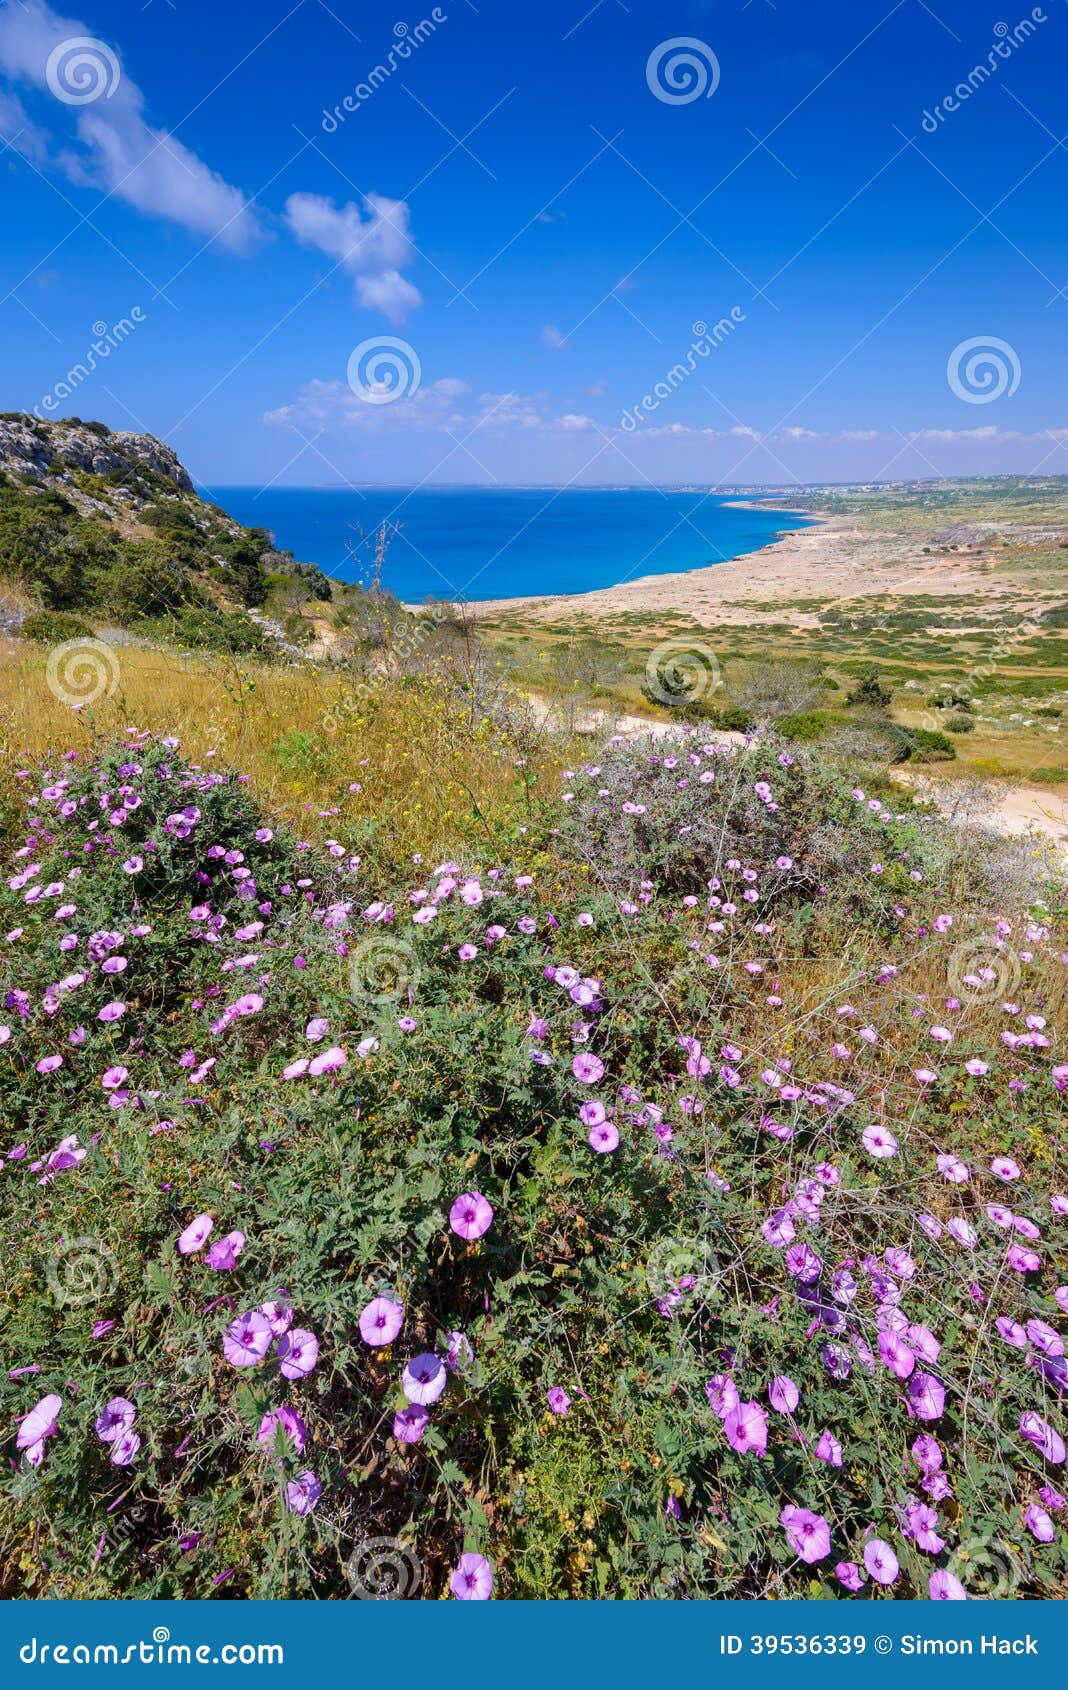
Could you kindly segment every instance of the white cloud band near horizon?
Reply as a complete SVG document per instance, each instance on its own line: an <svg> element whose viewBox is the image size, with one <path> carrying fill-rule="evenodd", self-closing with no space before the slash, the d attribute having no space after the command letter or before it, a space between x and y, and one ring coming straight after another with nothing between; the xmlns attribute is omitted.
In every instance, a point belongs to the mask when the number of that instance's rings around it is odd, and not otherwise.
<svg viewBox="0 0 1068 1690"><path fill-rule="evenodd" d="M315 428L340 435L348 431L379 435L453 432L463 429L524 429L568 433L588 433L635 444L643 440L713 441L779 445L814 443L998 443L1010 442L1059 444L1068 441L1068 426L1026 431L983 425L959 429L931 426L896 429L845 426L834 429L814 429L798 425L780 426L764 431L742 422L725 429L680 423L657 424L626 432L616 422L600 421L584 413L554 410L547 395L524 395L514 392L473 394L469 382L451 376L432 382L392 404L370 406L343 381L314 379L303 385L294 401L267 411L261 420L267 425Z"/></svg>

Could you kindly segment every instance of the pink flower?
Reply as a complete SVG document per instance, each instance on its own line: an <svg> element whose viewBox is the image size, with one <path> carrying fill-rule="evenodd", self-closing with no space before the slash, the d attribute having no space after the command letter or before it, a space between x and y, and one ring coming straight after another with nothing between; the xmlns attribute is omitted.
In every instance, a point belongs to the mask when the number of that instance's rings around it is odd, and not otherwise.
<svg viewBox="0 0 1068 1690"><path fill-rule="evenodd" d="M1027 1508L1024 1515L1024 1524L1038 1543L1049 1543L1053 1541L1055 1536L1055 1530L1053 1522L1048 1513L1039 1505L1032 1503Z"/></svg>
<svg viewBox="0 0 1068 1690"><path fill-rule="evenodd" d="M780 1519L791 1547L801 1560L813 1565L830 1554L830 1528L825 1518L805 1508L788 1505L781 1512Z"/></svg>
<svg viewBox="0 0 1068 1690"><path fill-rule="evenodd" d="M260 1306L260 1311L269 1322L273 1337L277 1339L284 1335L292 1324L293 1314L293 1309L281 1301L269 1301Z"/></svg>
<svg viewBox="0 0 1068 1690"><path fill-rule="evenodd" d="M295 1410L282 1406L266 1413L262 1417L258 1433L258 1443L274 1450L276 1437L281 1432L294 1453L299 1455L303 1452L306 1442L306 1427L301 1417Z"/></svg>
<svg viewBox="0 0 1068 1690"><path fill-rule="evenodd" d="M132 1427L136 1414L135 1405L123 1397L116 1397L109 1401L96 1420L95 1427L98 1437L105 1442L114 1442Z"/></svg>
<svg viewBox="0 0 1068 1690"><path fill-rule="evenodd" d="M832 1434L829 1430L825 1430L821 1435L815 1449L815 1456L833 1467L840 1468L843 1464L843 1456L842 1445Z"/></svg>
<svg viewBox="0 0 1068 1690"><path fill-rule="evenodd" d="M1009 1247L1006 1256L1007 1264L1015 1271L1023 1273L1039 1271L1040 1265L1040 1259L1037 1253L1013 1242Z"/></svg>
<svg viewBox="0 0 1068 1690"><path fill-rule="evenodd" d="M553 1386L547 1392L547 1399L550 1409L554 1415L566 1415L571 1405L571 1399L566 1391L560 1386Z"/></svg>
<svg viewBox="0 0 1068 1690"><path fill-rule="evenodd" d="M483 1556L468 1551L462 1555L459 1564L450 1577L450 1589L454 1597L461 1600L489 1600L493 1590L493 1573L491 1565Z"/></svg>
<svg viewBox="0 0 1068 1690"><path fill-rule="evenodd" d="M955 1184L964 1183L969 1177L969 1173L965 1164L955 1155L943 1153L937 1157L937 1167L946 1179Z"/></svg>
<svg viewBox="0 0 1068 1690"><path fill-rule="evenodd" d="M1021 1170L1016 1162L1011 1157L996 1157L991 1163L991 1172L998 1178L1007 1184L1019 1179Z"/></svg>
<svg viewBox="0 0 1068 1690"><path fill-rule="evenodd" d="M974 1248L978 1241L978 1234L974 1227L962 1217L957 1216L950 1219L947 1224L947 1230L961 1245L969 1249Z"/></svg>
<svg viewBox="0 0 1068 1690"><path fill-rule="evenodd" d="M402 1443L416 1443L421 1439L430 1420L426 1409L417 1403L409 1403L395 1414L393 1425L393 1436Z"/></svg>
<svg viewBox="0 0 1068 1690"><path fill-rule="evenodd" d="M822 1265L820 1256L806 1243L792 1245L786 1252L785 1263L787 1270L791 1277L804 1284L812 1284L819 1276Z"/></svg>
<svg viewBox="0 0 1068 1690"><path fill-rule="evenodd" d="M769 1390L769 1398L772 1408L781 1413L791 1413L797 1408L799 1400L799 1391L794 1381L787 1376L776 1376L772 1381Z"/></svg>
<svg viewBox="0 0 1068 1690"><path fill-rule="evenodd" d="M705 1389L709 1404L715 1414L722 1420L734 1409L738 1407L740 1400L738 1390L729 1375L723 1374L715 1377L707 1383Z"/></svg>
<svg viewBox="0 0 1068 1690"><path fill-rule="evenodd" d="M945 1389L942 1383L927 1373L914 1373L909 1382L908 1397L912 1412L919 1418L925 1420L936 1420L942 1416L945 1404Z"/></svg>
<svg viewBox="0 0 1068 1690"><path fill-rule="evenodd" d="M605 1066L602 1060L591 1052L582 1052L574 1057L572 1064L572 1071L576 1079L585 1084L596 1084L604 1076Z"/></svg>
<svg viewBox="0 0 1068 1690"><path fill-rule="evenodd" d="M884 1331L879 1334L878 1343L879 1354L882 1360L897 1379L906 1380L912 1373L915 1366L915 1355L894 1331Z"/></svg>
<svg viewBox="0 0 1068 1690"><path fill-rule="evenodd" d="M441 1357L431 1352L425 1352L410 1360L404 1369L401 1382L405 1395L410 1402L425 1406L434 1403L443 1393L447 1380L445 1365Z"/></svg>
<svg viewBox="0 0 1068 1690"><path fill-rule="evenodd" d="M912 1445L912 1455L921 1472L927 1475L934 1473L941 1467L943 1457L941 1449L936 1440L928 1434L920 1434Z"/></svg>
<svg viewBox="0 0 1068 1690"><path fill-rule="evenodd" d="M59 1414L64 1406L59 1395L51 1394L44 1397L21 1419L15 1445L26 1452L26 1459L32 1467L39 1467L44 1458L45 1439L56 1434Z"/></svg>
<svg viewBox="0 0 1068 1690"><path fill-rule="evenodd" d="M459 1236L469 1241L476 1240L485 1234L494 1219L494 1211L486 1198L479 1192L467 1192L460 1195L454 1202L450 1210L449 1218L451 1229Z"/></svg>
<svg viewBox="0 0 1068 1690"><path fill-rule="evenodd" d="M888 1159L896 1154L898 1147L897 1141L888 1129L872 1124L865 1129L862 1135L862 1142L870 1154L877 1159Z"/></svg>
<svg viewBox="0 0 1068 1690"><path fill-rule="evenodd" d="M129 1465L141 1447L141 1440L139 1435L134 1431L127 1429L114 1441L110 1458L111 1464L117 1466L124 1466Z"/></svg>
<svg viewBox="0 0 1068 1690"><path fill-rule="evenodd" d="M400 1332L404 1321L404 1309L403 1304L382 1296L373 1299L362 1311L359 1318L359 1327L361 1335L367 1344L374 1347L384 1346L393 1342Z"/></svg>
<svg viewBox="0 0 1068 1690"><path fill-rule="evenodd" d="M756 1401L740 1402L723 1418L724 1430L731 1447L739 1453L754 1453L759 1457L764 1457L767 1447L767 1414Z"/></svg>
<svg viewBox="0 0 1068 1690"><path fill-rule="evenodd" d="M299 1515L306 1515L313 1511L322 1493L322 1485L313 1472L305 1469L286 1485L285 1494L286 1504L290 1511Z"/></svg>
<svg viewBox="0 0 1068 1690"><path fill-rule="evenodd" d="M890 1585L896 1580L899 1572L899 1563L891 1547L881 1539L871 1538L865 1546L863 1557L865 1566L871 1577L879 1584Z"/></svg>
<svg viewBox="0 0 1068 1690"><path fill-rule="evenodd" d="M178 1240L178 1249L181 1254L186 1255L198 1252L203 1246L213 1228L214 1223L212 1215L204 1213L197 1216L181 1233Z"/></svg>
<svg viewBox="0 0 1068 1690"><path fill-rule="evenodd" d="M293 1328L277 1339L277 1351L281 1372L286 1378L295 1379L306 1377L315 1367L319 1354L319 1343L317 1337L306 1330Z"/></svg>
<svg viewBox="0 0 1068 1690"><path fill-rule="evenodd" d="M1063 1439L1058 1432L1040 1417L1037 1413L1030 1411L1021 1416L1019 1427L1021 1435L1039 1451L1045 1459L1053 1464L1063 1464L1066 1457L1066 1447Z"/></svg>
<svg viewBox="0 0 1068 1690"><path fill-rule="evenodd" d="M599 1154L610 1153L619 1147L619 1134L618 1130L613 1122L607 1120L592 1127L588 1135L588 1141L592 1149Z"/></svg>
<svg viewBox="0 0 1068 1690"><path fill-rule="evenodd" d="M207 1265L212 1269L217 1271L234 1269L246 1242L245 1234L236 1229L211 1245L206 1258Z"/></svg>
<svg viewBox="0 0 1068 1690"><path fill-rule="evenodd" d="M269 1321L258 1310L236 1317L223 1336L223 1351L226 1359L233 1367L243 1367L255 1365L263 1359L269 1349L273 1336Z"/></svg>
<svg viewBox="0 0 1068 1690"><path fill-rule="evenodd" d="M314 1076L337 1071L346 1063L345 1052L338 1047L333 1047L318 1054L309 1062L307 1071Z"/></svg>
<svg viewBox="0 0 1068 1690"><path fill-rule="evenodd" d="M906 1510L907 1531L920 1550L937 1555L945 1548L945 1542L937 1532L938 1518L936 1511L927 1504L916 1502L910 1504Z"/></svg>
<svg viewBox="0 0 1068 1690"><path fill-rule="evenodd" d="M849 1561L844 1561L835 1565L835 1576L845 1589L855 1592L863 1587L863 1577L856 1563Z"/></svg>
<svg viewBox="0 0 1068 1690"><path fill-rule="evenodd" d="M959 1579L947 1569L940 1569L931 1573L929 1581L929 1595L931 1600L967 1600L967 1594Z"/></svg>

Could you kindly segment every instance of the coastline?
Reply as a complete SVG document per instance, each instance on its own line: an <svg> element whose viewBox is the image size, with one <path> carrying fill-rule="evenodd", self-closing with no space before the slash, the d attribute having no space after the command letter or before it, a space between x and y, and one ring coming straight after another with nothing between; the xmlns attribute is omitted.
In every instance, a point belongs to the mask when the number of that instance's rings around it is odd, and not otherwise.
<svg viewBox="0 0 1068 1690"><path fill-rule="evenodd" d="M516 619L534 624L558 624L579 616L592 620L641 615L655 625L658 616L668 625L687 615L696 626L776 626L798 631L819 629L828 609L866 600L916 596L945 600L950 611L954 600L998 599L1004 594L994 558L983 549L961 551L939 543L935 528L860 527L852 516L817 509L797 513L771 501L746 500L737 502L810 518L807 527L783 531L770 542L732 559L687 571L637 578L603 589L564 595L534 595L469 604L469 614L486 621Z"/></svg>
<svg viewBox="0 0 1068 1690"><path fill-rule="evenodd" d="M518 611L540 621L557 621L577 612L597 616L627 612L688 611L700 620L699 612L716 612L716 621L752 621L752 615L733 616L737 595L757 597L747 592L747 584L772 592L788 585L796 597L798 566L809 562L813 537L850 526L846 520L824 512L794 509L770 500L741 499L724 502L735 508L757 509L806 518L806 527L778 529L766 543L718 563L667 573L640 576L605 588L554 595L535 594L471 602L466 608L474 618L490 618Z"/></svg>

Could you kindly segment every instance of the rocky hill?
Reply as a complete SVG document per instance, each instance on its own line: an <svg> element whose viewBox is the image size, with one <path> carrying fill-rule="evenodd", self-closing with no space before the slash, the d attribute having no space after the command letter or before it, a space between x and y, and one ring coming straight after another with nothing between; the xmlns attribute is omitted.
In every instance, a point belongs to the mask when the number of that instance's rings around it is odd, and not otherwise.
<svg viewBox="0 0 1068 1690"><path fill-rule="evenodd" d="M23 413L0 414L0 598L7 630L47 631L49 615L129 626L169 623L189 642L250 650L282 633L281 622L304 623L300 609L330 601L346 591L315 567L278 550L267 530L246 528L198 496L190 476L172 449L152 436L108 429L105 425L76 418L45 422Z"/></svg>

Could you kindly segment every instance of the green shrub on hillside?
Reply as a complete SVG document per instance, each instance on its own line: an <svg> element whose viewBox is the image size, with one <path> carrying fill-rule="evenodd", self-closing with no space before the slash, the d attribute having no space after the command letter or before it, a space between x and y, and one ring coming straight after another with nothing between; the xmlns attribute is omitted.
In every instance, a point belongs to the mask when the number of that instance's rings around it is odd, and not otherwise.
<svg viewBox="0 0 1068 1690"><path fill-rule="evenodd" d="M76 639L92 637L94 631L90 623L72 613L42 610L29 613L23 620L18 631L22 638L36 640L49 644L57 644Z"/></svg>

